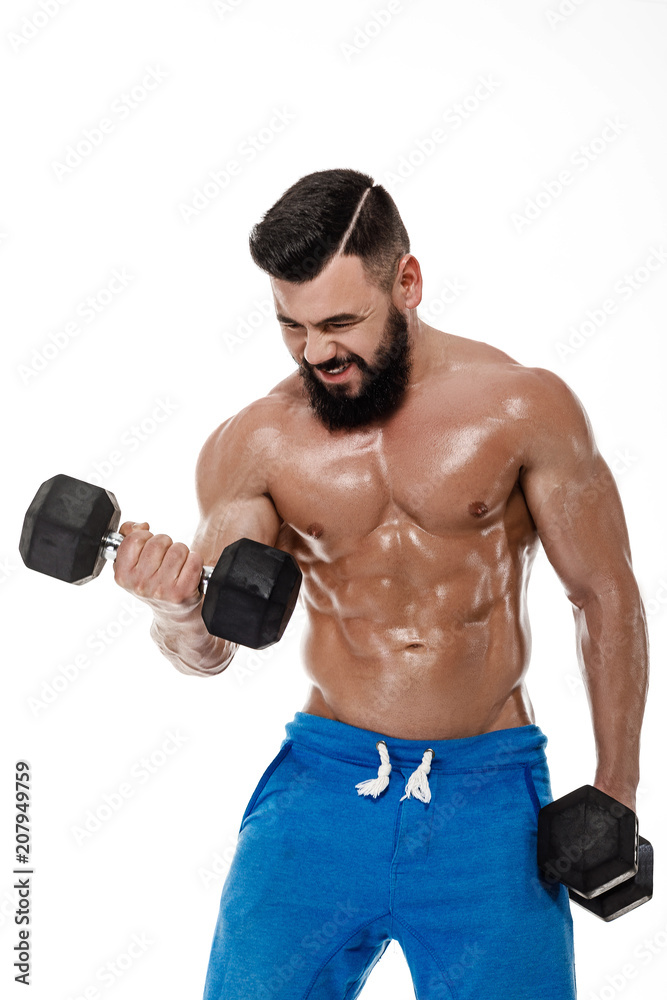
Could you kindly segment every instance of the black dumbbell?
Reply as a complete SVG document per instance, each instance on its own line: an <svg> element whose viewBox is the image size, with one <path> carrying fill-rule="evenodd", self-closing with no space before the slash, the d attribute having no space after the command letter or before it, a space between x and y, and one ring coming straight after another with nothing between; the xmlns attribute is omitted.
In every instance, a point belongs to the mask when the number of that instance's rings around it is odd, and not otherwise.
<svg viewBox="0 0 667 1000"><path fill-rule="evenodd" d="M73 584L83 584L98 576L106 561L113 561L124 537L116 531L120 523L120 509L114 495L103 488L63 475L57 475L41 485L26 513L21 534L19 550L24 563L30 569ZM280 639L295 607L302 577L299 567L291 554L248 538L242 538L225 547L215 567L203 567L199 588L204 595L202 618L210 634L256 649L263 649Z"/></svg>
<svg viewBox="0 0 667 1000"><path fill-rule="evenodd" d="M651 844L639 834L637 855L638 867L636 875L592 898L586 899L568 887L569 898L606 921L610 921L649 901L652 897L653 889L653 849Z"/></svg>
<svg viewBox="0 0 667 1000"><path fill-rule="evenodd" d="M612 920L652 898L653 874L653 850L650 842L639 836L636 814L617 800L591 785L585 785L540 809L538 817L538 864L545 878L553 883L559 881L566 885L571 899L607 921Z"/></svg>

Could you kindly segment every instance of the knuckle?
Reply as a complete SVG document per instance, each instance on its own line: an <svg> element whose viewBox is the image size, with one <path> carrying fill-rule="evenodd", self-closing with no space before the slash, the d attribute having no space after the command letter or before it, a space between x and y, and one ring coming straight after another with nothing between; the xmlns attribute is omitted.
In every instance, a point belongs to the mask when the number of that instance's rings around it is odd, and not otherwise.
<svg viewBox="0 0 667 1000"><path fill-rule="evenodd" d="M190 551L187 560L187 566L188 570L196 571L200 574L204 565L202 557L197 552Z"/></svg>
<svg viewBox="0 0 667 1000"><path fill-rule="evenodd" d="M150 537L156 547L159 545L161 547L166 548L170 547L173 543L171 537L165 534L157 534Z"/></svg>

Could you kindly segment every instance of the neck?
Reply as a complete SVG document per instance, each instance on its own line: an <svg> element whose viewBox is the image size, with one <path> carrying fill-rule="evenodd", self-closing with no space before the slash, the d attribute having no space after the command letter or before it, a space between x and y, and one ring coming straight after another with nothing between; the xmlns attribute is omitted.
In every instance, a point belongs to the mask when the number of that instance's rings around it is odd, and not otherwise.
<svg viewBox="0 0 667 1000"><path fill-rule="evenodd" d="M429 371L432 370L435 357L435 348L434 337L438 332L419 319L415 308L410 313L408 323L408 333L410 338L412 367L409 385L414 385L424 380Z"/></svg>

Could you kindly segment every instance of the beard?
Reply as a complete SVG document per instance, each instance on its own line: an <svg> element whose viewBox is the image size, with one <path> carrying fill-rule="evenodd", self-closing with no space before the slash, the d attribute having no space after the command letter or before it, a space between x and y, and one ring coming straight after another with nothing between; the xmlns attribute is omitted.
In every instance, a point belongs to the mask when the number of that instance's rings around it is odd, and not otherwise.
<svg viewBox="0 0 667 1000"><path fill-rule="evenodd" d="M353 352L333 359L318 367L326 371L354 361L361 374L361 385L356 395L351 395L348 383L324 383L315 373L315 369L304 358L297 369L311 408L329 430L350 429L365 425L394 411L402 399L409 381L412 364L407 320L394 304L390 302L389 313L380 343L370 365Z"/></svg>

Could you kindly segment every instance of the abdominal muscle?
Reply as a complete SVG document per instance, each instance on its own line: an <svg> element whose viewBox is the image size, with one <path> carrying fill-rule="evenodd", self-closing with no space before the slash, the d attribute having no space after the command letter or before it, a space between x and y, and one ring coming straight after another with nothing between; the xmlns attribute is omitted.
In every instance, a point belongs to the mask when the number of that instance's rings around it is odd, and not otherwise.
<svg viewBox="0 0 667 1000"><path fill-rule="evenodd" d="M420 601L406 607L405 600L393 600L391 595L383 595L382 606L370 614L368 586L360 591L354 616L346 616L340 607L325 614L306 598L308 617L301 648L305 669L313 685L302 711L402 739L453 739L534 723L533 709L523 681L530 654L530 634L527 619L512 591L485 603L467 616L453 612L453 594L437 600L425 590L417 595ZM457 589L456 607L475 607L472 594L467 601Z"/></svg>

